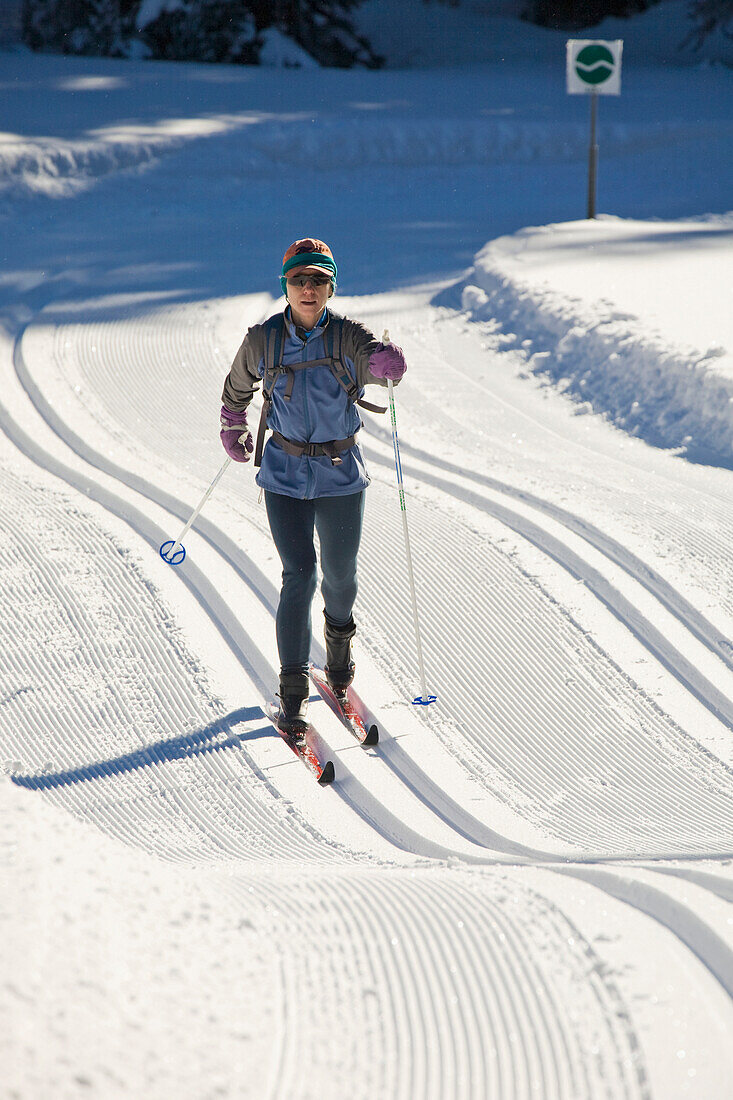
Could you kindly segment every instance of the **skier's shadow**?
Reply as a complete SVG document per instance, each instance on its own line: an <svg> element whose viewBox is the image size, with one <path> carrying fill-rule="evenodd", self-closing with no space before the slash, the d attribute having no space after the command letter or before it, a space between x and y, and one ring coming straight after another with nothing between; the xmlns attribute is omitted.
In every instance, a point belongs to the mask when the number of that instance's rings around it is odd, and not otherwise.
<svg viewBox="0 0 733 1100"><path fill-rule="evenodd" d="M237 709L202 728L170 739L157 742L143 748L106 761L95 762L64 771L37 775L11 775L12 782L19 786L35 790L46 790L110 777L150 766L237 747L244 742L274 735L273 725L266 719L262 708L257 706ZM231 732L240 723L255 721L260 718L264 720L262 726L239 733Z"/></svg>

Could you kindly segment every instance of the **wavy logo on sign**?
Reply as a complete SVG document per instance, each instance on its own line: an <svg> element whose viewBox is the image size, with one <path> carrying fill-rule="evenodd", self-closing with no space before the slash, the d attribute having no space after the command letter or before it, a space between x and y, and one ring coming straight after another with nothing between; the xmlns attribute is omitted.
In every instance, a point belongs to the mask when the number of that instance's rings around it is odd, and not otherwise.
<svg viewBox="0 0 733 1100"><path fill-rule="evenodd" d="M591 44L581 49L575 60L575 70L580 80L591 85L598 85L604 83L614 72L614 57L611 51L605 46L598 44Z"/></svg>

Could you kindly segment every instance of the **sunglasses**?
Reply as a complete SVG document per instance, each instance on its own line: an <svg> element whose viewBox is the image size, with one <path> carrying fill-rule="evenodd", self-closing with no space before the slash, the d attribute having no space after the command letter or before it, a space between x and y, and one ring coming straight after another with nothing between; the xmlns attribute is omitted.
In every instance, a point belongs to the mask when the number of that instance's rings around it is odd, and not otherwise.
<svg viewBox="0 0 733 1100"><path fill-rule="evenodd" d="M308 283L312 283L316 287L324 286L331 282L331 277L326 275L303 274L287 278L287 282L292 285L300 287L305 287Z"/></svg>

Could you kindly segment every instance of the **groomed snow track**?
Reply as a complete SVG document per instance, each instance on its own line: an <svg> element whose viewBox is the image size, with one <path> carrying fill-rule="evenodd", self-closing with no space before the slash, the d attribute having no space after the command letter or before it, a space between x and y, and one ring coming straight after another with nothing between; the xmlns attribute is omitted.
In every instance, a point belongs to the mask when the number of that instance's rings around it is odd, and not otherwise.
<svg viewBox="0 0 733 1100"><path fill-rule="evenodd" d="M232 469L188 541L189 558L176 574L157 559L157 545L175 535L220 464L215 417L223 373L244 327L271 311L263 298L153 308L50 304L21 329L2 361L3 471L0 475L0 559L10 614L0 627L8 681L0 687L4 758L15 783L123 843L167 863L206 868L230 903L271 934L280 974L274 1011L280 1025L267 1068L246 1096L436 1098L665 1097L672 1070L648 1063L646 1044L676 1057L678 1035L665 1032L664 1012L635 1004L638 988L624 966L653 984L665 971L685 974L691 989L675 1023L689 1037L723 1034L733 991L728 908L733 890L726 862L733 857L730 733L733 728L731 649L705 611L637 551L539 485L532 493L484 470L483 436L495 393L462 375L476 345L455 319L423 306L364 301L352 310L378 328L383 315L422 370L420 387L409 373L398 394L428 670L440 705L417 714L405 701L413 695L414 648L387 434L375 417L366 426L372 478L361 568L359 679L381 729L380 745L366 754L316 703L313 715L338 772L333 790L319 791L263 718L275 675L273 618L279 574L250 470ZM446 418L457 426L448 454L433 455L424 431L445 416L440 396L446 381L454 397ZM673 521L670 508L645 507L644 520L663 539ZM697 1069L700 1088L718 1088L722 1063ZM701 539L693 515L706 504L689 489L689 538ZM730 548L701 541L700 568ZM496 426L496 452L512 437L509 422ZM649 936L659 945L656 964L644 956ZM278 933L306 919L307 936ZM301 1051L310 1051L308 1080L303 1075ZM548 433L539 427L537 448L548 448ZM420 337L428 320L439 340ZM576 605L562 595L583 586Z"/></svg>

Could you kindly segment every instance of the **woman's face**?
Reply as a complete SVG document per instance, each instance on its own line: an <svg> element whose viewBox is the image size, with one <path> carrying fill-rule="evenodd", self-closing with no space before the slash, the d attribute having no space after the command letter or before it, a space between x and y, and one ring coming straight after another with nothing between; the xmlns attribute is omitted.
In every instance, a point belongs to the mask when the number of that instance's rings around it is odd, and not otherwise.
<svg viewBox="0 0 733 1100"><path fill-rule="evenodd" d="M287 287L287 296L295 323L308 330L313 328L320 317L329 298L330 280L320 274L313 277L305 276L299 276L292 280L288 278ZM320 282L321 278L326 278L326 282L321 285L316 285L316 279ZM305 286L296 285L305 279Z"/></svg>

